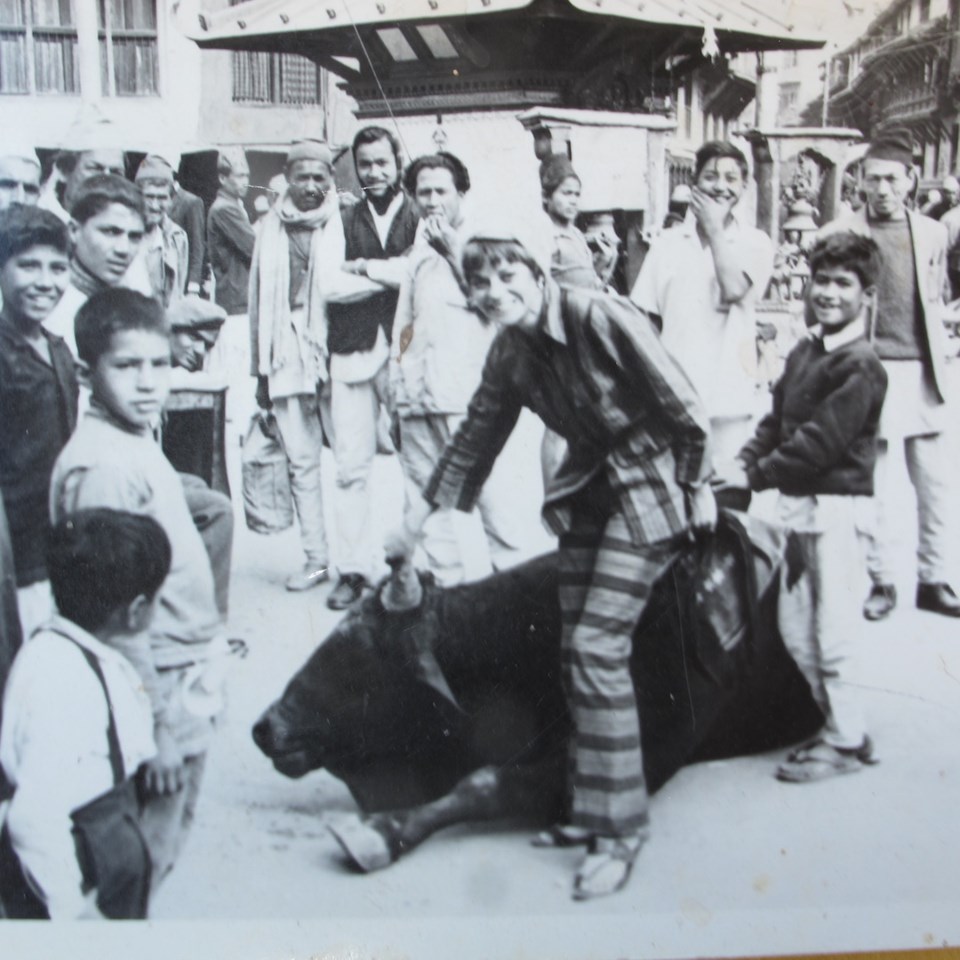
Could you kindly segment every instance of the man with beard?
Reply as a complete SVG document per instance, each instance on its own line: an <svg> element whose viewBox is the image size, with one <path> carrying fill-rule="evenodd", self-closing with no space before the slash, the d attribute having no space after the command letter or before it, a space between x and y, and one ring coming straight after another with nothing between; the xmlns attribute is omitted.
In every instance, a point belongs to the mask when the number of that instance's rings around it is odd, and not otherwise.
<svg viewBox="0 0 960 960"><path fill-rule="evenodd" d="M745 371L756 357L756 334L753 305L766 289L772 269L774 251L768 235L741 222L736 209L746 187L748 164L742 152L730 143L712 140L697 150L690 206L683 224L663 233L651 248L629 298L661 328L664 345L691 380L709 413L715 462L732 459L751 435L751 416L756 405L755 384Z"/></svg>
<svg viewBox="0 0 960 960"><path fill-rule="evenodd" d="M338 202L329 147L317 141L305 140L293 144L286 159L287 191L261 221L251 265L249 295L251 373L257 377L256 398L257 405L274 412L290 467L291 486L305 557L303 566L285 581L289 591L307 590L328 580L328 549L324 522L320 473L323 442L318 403L318 383L325 378L325 322L315 263L318 241L325 226L338 210Z"/></svg>
<svg viewBox="0 0 960 960"><path fill-rule="evenodd" d="M319 259L328 326L327 345L330 357L331 407L339 498L336 512L340 553L338 560L339 581L326 600L330 609L343 610L359 597L367 580L371 560L369 475L377 448L377 429L388 386L387 362L398 291L405 267L405 255L414 241L419 218L414 203L400 191L400 146L393 134L379 126L368 126L358 132L352 146L355 169L365 199L341 212L339 224L332 222L324 233ZM354 283L365 276L367 284Z"/></svg>

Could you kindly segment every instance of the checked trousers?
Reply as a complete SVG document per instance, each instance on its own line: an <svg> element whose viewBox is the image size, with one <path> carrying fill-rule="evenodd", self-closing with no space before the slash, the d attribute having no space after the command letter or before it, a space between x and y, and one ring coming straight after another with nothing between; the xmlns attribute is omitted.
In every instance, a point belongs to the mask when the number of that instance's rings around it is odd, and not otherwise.
<svg viewBox="0 0 960 960"><path fill-rule="evenodd" d="M643 770L639 715L629 664L634 630L646 606L653 584L679 554L682 546L674 539L647 545L633 545L623 514L617 511L606 517L580 505L574 509L571 529L559 538L559 600L562 616L562 665L565 692L574 724L569 753L568 786L570 822L602 836L625 836L636 832L648 823L648 797Z"/></svg>

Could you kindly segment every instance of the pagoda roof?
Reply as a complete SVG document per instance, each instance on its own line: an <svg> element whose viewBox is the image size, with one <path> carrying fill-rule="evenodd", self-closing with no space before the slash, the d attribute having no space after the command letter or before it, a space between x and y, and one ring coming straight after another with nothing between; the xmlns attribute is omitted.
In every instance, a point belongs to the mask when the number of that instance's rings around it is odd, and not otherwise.
<svg viewBox="0 0 960 960"><path fill-rule="evenodd" d="M202 9L203 0L180 3L179 24L185 34L202 47L257 50L295 49L305 42L329 56L341 56L342 37L359 29L408 23L441 25L466 18L495 18L513 14L550 19L602 18L608 22L624 21L641 26L714 34L724 54L750 50L817 48L824 44L825 38L796 28L793 24L763 9L764 0L248 0L226 9L208 12Z"/></svg>

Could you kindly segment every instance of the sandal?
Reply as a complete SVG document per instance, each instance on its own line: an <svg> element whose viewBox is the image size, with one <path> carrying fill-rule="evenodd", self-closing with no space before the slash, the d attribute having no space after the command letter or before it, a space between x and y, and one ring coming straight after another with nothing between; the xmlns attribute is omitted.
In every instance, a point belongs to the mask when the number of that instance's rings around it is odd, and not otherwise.
<svg viewBox="0 0 960 960"><path fill-rule="evenodd" d="M842 774L856 772L866 765L876 764L878 760L873 757L873 744L869 737L865 737L864 742L857 748L842 748L831 745L820 739L814 740L792 751L784 762L776 769L776 778L785 782L802 783L818 781Z"/></svg>
<svg viewBox="0 0 960 960"><path fill-rule="evenodd" d="M622 890L629 880L635 860L648 837L648 832L644 830L633 835L621 837L594 837L589 844L588 851L577 870L574 880L573 899L581 901L611 894Z"/></svg>
<svg viewBox="0 0 960 960"><path fill-rule="evenodd" d="M592 831L586 828L567 824L555 824L542 831L532 838L530 842L532 846L539 848L567 848L588 845L594 836Z"/></svg>

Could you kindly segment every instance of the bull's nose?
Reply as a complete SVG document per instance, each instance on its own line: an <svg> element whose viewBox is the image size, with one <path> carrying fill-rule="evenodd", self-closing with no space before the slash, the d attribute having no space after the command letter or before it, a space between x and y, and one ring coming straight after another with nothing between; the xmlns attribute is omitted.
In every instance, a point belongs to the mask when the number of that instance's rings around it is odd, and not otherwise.
<svg viewBox="0 0 960 960"><path fill-rule="evenodd" d="M261 751L270 757L274 741L272 724L269 712L267 712L256 722L252 729L252 736L254 741Z"/></svg>

